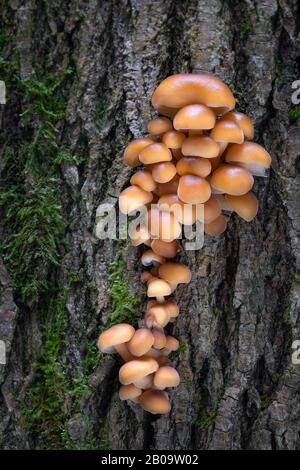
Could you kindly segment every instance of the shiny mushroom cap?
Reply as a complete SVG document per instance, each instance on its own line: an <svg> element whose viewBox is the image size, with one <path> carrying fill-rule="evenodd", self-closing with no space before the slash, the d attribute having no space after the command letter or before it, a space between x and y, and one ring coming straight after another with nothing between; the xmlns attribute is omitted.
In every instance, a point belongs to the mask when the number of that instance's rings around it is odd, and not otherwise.
<svg viewBox="0 0 300 470"><path fill-rule="evenodd" d="M119 323L121 324L114 325L101 333L98 340L97 345L101 352L108 353L113 353L117 351L117 346L128 342L133 336L136 330L130 324L124 323Z"/></svg>
<svg viewBox="0 0 300 470"><path fill-rule="evenodd" d="M247 139L252 140L254 136L254 127L251 119L245 114L240 112L234 111L228 113L223 117L227 120L230 120L234 122L239 125L242 130L244 134L245 139Z"/></svg>
<svg viewBox="0 0 300 470"><path fill-rule="evenodd" d="M204 230L207 235L213 236L217 236L221 234L226 230L227 226L227 218L223 215L221 213L221 215L210 223L204 225Z"/></svg>
<svg viewBox="0 0 300 470"><path fill-rule="evenodd" d="M160 367L154 375L154 385L157 389L162 390L169 387L174 387L178 386L180 382L180 378L178 372L173 367L167 366L162 366L164 367Z"/></svg>
<svg viewBox="0 0 300 470"><path fill-rule="evenodd" d="M141 258L142 263L144 266L148 266L161 264L165 262L165 258L157 254L151 249L149 249L144 252Z"/></svg>
<svg viewBox="0 0 300 470"><path fill-rule="evenodd" d="M152 176L155 182L160 183L166 183L172 180L173 178L176 174L176 169L175 165L171 162L162 162L154 165L153 164L152 171Z"/></svg>
<svg viewBox="0 0 300 470"><path fill-rule="evenodd" d="M168 282L172 287L177 285L181 283L188 284L191 280L191 272L189 268L185 265L181 263L171 262L167 262L161 265L160 265L158 270L160 278Z"/></svg>
<svg viewBox="0 0 300 470"><path fill-rule="evenodd" d="M184 202L190 204L198 204L206 202L210 198L211 194L211 188L208 182L204 179L198 176L194 175L184 175L180 177L177 193L180 199Z"/></svg>
<svg viewBox="0 0 300 470"><path fill-rule="evenodd" d="M135 167L139 166L141 163L139 159L139 153L146 147L154 143L153 139L151 139L147 137L141 137L136 139L129 143L125 150L123 158L124 159L124 163L130 166Z"/></svg>
<svg viewBox="0 0 300 470"><path fill-rule="evenodd" d="M271 162L271 157L267 151L263 147L256 143L247 141L242 144L237 144L230 146L226 152L225 157L225 161L245 168L249 171L254 175L259 176L265 176L266 169L270 168Z"/></svg>
<svg viewBox="0 0 300 470"><path fill-rule="evenodd" d="M226 164L222 164L212 174L210 182L213 187L220 192L238 196L245 194L250 191L254 183L254 179L250 172L246 169L239 166Z"/></svg>
<svg viewBox="0 0 300 470"><path fill-rule="evenodd" d="M135 399L141 395L142 394L142 390L134 385L135 384L130 384L126 385L122 385L120 388L119 392L119 396L120 400L124 401L125 400L129 400L136 401Z"/></svg>
<svg viewBox="0 0 300 470"><path fill-rule="evenodd" d="M156 187L156 184L150 171L144 170L140 170L133 175L130 180L131 185L135 185L138 186L145 191L149 192L153 191Z"/></svg>
<svg viewBox="0 0 300 470"><path fill-rule="evenodd" d="M184 157L177 162L176 169L177 173L181 176L189 174L199 176L203 178L207 177L211 172L212 167L211 162L207 159L199 157Z"/></svg>
<svg viewBox="0 0 300 470"><path fill-rule="evenodd" d="M141 328L137 330L136 330L133 336L127 345L129 352L134 356L139 357L145 355L149 350L152 346L154 342L154 337L151 331L147 328Z"/></svg>
<svg viewBox="0 0 300 470"><path fill-rule="evenodd" d="M150 297L155 297L160 299L171 294L172 292L170 285L164 280L162 279L155 279L150 281L148 285L147 296Z"/></svg>
<svg viewBox="0 0 300 470"><path fill-rule="evenodd" d="M158 362L153 358L147 357L140 357L142 358L132 360L122 365L119 371L119 380L123 385L127 385L131 383L135 383L139 379L155 372L158 368Z"/></svg>
<svg viewBox="0 0 300 470"><path fill-rule="evenodd" d="M211 223L221 215L221 208L219 203L215 195L212 195L208 201L204 203L204 223L207 224Z"/></svg>
<svg viewBox="0 0 300 470"><path fill-rule="evenodd" d="M165 307L164 309L163 303L160 305L155 305L147 309L147 311L145 317L145 322L147 327L150 328L158 327L162 328L166 326L170 320L170 316L168 311Z"/></svg>
<svg viewBox="0 0 300 470"><path fill-rule="evenodd" d="M156 142L146 147L140 152L139 157L140 162L141 162L145 164L152 164L160 162L169 161L173 160L172 159L172 154L171 152L165 144L158 142Z"/></svg>
<svg viewBox="0 0 300 470"><path fill-rule="evenodd" d="M167 336L166 339L166 347L161 350L162 354L166 356L175 351L177 351L180 345L178 340L172 336Z"/></svg>
<svg viewBox="0 0 300 470"><path fill-rule="evenodd" d="M172 130L174 131L169 131L162 135L162 141L168 148L173 149L180 149L183 143L186 138L185 134L181 132Z"/></svg>
<svg viewBox="0 0 300 470"><path fill-rule="evenodd" d="M186 139L183 143L182 147L182 151L183 155L188 156L196 156L206 158L215 158L219 155L220 149L218 143L214 141L211 137L205 136L191 136Z"/></svg>
<svg viewBox="0 0 300 470"><path fill-rule="evenodd" d="M179 182L179 176L177 175L175 175L173 179L167 183L160 184L159 182L157 185L157 187L154 193L160 197L167 194L176 193L178 188Z"/></svg>
<svg viewBox="0 0 300 470"><path fill-rule="evenodd" d="M137 186L134 185L129 187L122 191L119 197L119 207L120 211L124 214L128 214L134 211L151 202L153 198L153 196L151 192L144 191L144 190Z"/></svg>
<svg viewBox="0 0 300 470"><path fill-rule="evenodd" d="M181 226L172 213L160 210L156 207L151 207L147 215L147 227L150 233L152 238L158 238L163 241L170 242L180 237L181 231Z"/></svg>
<svg viewBox="0 0 300 470"><path fill-rule="evenodd" d="M231 143L235 143L240 144L244 142L244 134L242 130L238 124L231 120L227 120L224 118L216 122L215 126L210 133L210 137L217 142Z"/></svg>
<svg viewBox="0 0 300 470"><path fill-rule="evenodd" d="M156 254L161 257L168 258L174 258L176 255L180 250L181 249L178 240L174 240L171 242L166 242L158 239L154 239L151 243L151 247L155 254Z"/></svg>
<svg viewBox="0 0 300 470"><path fill-rule="evenodd" d="M148 124L148 132L151 134L160 135L172 130L173 126L171 120L166 117L159 117L152 119Z"/></svg>
<svg viewBox="0 0 300 470"><path fill-rule="evenodd" d="M181 130L185 131L190 130L194 130L211 129L214 127L216 119L215 113L209 108L207 106L200 104L193 104L184 107L179 110L176 114L173 121L174 127L177 130Z"/></svg>
<svg viewBox="0 0 300 470"><path fill-rule="evenodd" d="M177 109L193 104L203 104L209 107L216 108L216 112L223 113L232 110L235 106L235 100L233 95L229 88L218 78L210 75L202 74L178 74L169 77L162 81L155 91L152 97L152 105L162 114L173 116Z"/></svg>
<svg viewBox="0 0 300 470"><path fill-rule="evenodd" d="M225 195L225 199L229 204L232 210L238 214L242 218L248 222L254 219L257 214L258 208L258 200L252 192L250 192L244 195L240 196Z"/></svg>
<svg viewBox="0 0 300 470"><path fill-rule="evenodd" d="M158 390L153 390L151 389L144 392L139 398L139 402L144 410L153 414L167 414L170 410L171 406L169 401L168 396L165 392Z"/></svg>

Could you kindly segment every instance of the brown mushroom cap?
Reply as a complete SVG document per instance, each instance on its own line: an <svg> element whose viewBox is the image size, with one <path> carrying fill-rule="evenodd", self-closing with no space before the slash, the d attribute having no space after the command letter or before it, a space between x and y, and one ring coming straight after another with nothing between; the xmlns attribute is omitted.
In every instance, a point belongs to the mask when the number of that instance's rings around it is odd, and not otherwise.
<svg viewBox="0 0 300 470"><path fill-rule="evenodd" d="M219 155L220 149L218 143L211 138L207 136L191 136L186 139L183 143L182 147L182 151L183 155L188 156L196 156L206 158L215 158Z"/></svg>
<svg viewBox="0 0 300 470"><path fill-rule="evenodd" d="M139 357L145 355L147 352L152 346L154 342L154 337L152 333L149 329L145 328L141 328L137 330L136 330L133 336L127 345L129 352L134 356Z"/></svg>
<svg viewBox="0 0 300 470"><path fill-rule="evenodd" d="M209 107L217 108L217 112L226 112L232 110L235 106L235 100L233 95L229 88L218 78L210 75L202 74L178 74L169 77L162 81L155 91L152 97L152 103L155 109L164 114L173 115L175 110L187 105L196 104L203 104Z"/></svg>
<svg viewBox="0 0 300 470"><path fill-rule="evenodd" d="M152 193L144 190L137 186L134 185L129 187L122 191L119 197L119 207L120 211L124 214L128 214L133 211L138 209L152 201L153 197Z"/></svg>
<svg viewBox="0 0 300 470"><path fill-rule="evenodd" d="M148 133L158 135L163 134L173 129L173 126L171 120L166 117L158 117L151 120L148 125Z"/></svg>
<svg viewBox="0 0 300 470"><path fill-rule="evenodd" d="M204 203L204 224L208 224L212 222L221 215L221 208L217 199L215 195L211 195L210 199Z"/></svg>
<svg viewBox="0 0 300 470"><path fill-rule="evenodd" d="M145 266L155 265L160 264L165 262L165 258L157 254L151 249L149 249L144 252L141 258L142 264Z"/></svg>
<svg viewBox="0 0 300 470"><path fill-rule="evenodd" d="M156 388L162 390L169 387L174 387L178 386L180 382L180 378L178 372L173 367L167 366L163 366L158 369L154 375L154 384Z"/></svg>
<svg viewBox="0 0 300 470"><path fill-rule="evenodd" d="M180 345L178 340L172 336L167 336L166 339L166 346L161 351L163 355L168 355L172 352L177 351Z"/></svg>
<svg viewBox="0 0 300 470"><path fill-rule="evenodd" d="M180 149L172 149L172 153L174 160L178 161L185 156L182 153L181 147Z"/></svg>
<svg viewBox="0 0 300 470"><path fill-rule="evenodd" d="M193 104L184 107L179 110L176 114L173 121L174 127L177 130L181 130L185 131L188 130L194 130L211 129L214 127L216 119L215 113L209 108L207 106L200 104Z"/></svg>
<svg viewBox="0 0 300 470"><path fill-rule="evenodd" d="M172 180L173 178L176 174L176 169L175 165L171 162L162 162L154 165L152 169L152 176L155 182L160 183L166 183Z"/></svg>
<svg viewBox="0 0 300 470"><path fill-rule="evenodd" d="M142 390L134 385L133 384L130 384L126 385L122 385L120 388L119 392L119 396L120 400L124 401L125 400L133 400L133 401L142 394Z"/></svg>
<svg viewBox="0 0 300 470"><path fill-rule="evenodd" d="M164 306L168 311L170 315L171 318L176 318L179 314L179 308L176 301L173 299L169 299L164 302Z"/></svg>
<svg viewBox="0 0 300 470"><path fill-rule="evenodd" d="M158 368L158 364L156 360L147 356L132 360L122 365L119 371L119 380L123 385L127 385L135 382L139 379L155 372Z"/></svg>
<svg viewBox="0 0 300 470"><path fill-rule="evenodd" d="M271 157L267 151L263 147L256 143L247 141L242 144L235 144L229 147L225 155L225 161L242 167L248 169L253 175L260 176L264 176L266 169L270 168L271 162Z"/></svg>
<svg viewBox="0 0 300 470"><path fill-rule="evenodd" d="M181 132L172 130L165 133L162 137L162 141L168 148L173 149L180 149L183 143L183 142L186 138L185 134Z"/></svg>
<svg viewBox="0 0 300 470"><path fill-rule="evenodd" d="M162 298L171 294L172 292L170 285L164 280L162 279L155 279L150 281L148 286L147 295L149 297L153 297Z"/></svg>
<svg viewBox="0 0 300 470"><path fill-rule="evenodd" d="M151 247L154 252L155 253L160 256L166 258L174 258L176 255L180 250L180 245L178 241L179 240L174 240L171 242L166 242L158 239L154 239L151 243Z"/></svg>
<svg viewBox="0 0 300 470"><path fill-rule="evenodd" d="M176 193L178 188L179 182L179 176L177 175L175 175L173 179L167 183L161 183L163 184L158 183L155 192L156 195L160 197L167 194Z"/></svg>
<svg viewBox="0 0 300 470"><path fill-rule="evenodd" d="M240 144L244 142L244 134L240 126L233 121L223 118L217 122L211 132L209 136L217 142L222 142L235 143Z"/></svg>
<svg viewBox="0 0 300 470"><path fill-rule="evenodd" d="M214 196L217 200L220 206L221 210L232 212L233 210L228 200L226 199L226 195L222 194L215 194Z"/></svg>
<svg viewBox="0 0 300 470"><path fill-rule="evenodd" d="M257 214L258 208L258 203L257 199L253 193L250 192L244 195L240 196L225 195L225 198L228 202L233 211L234 211L242 218L248 222L254 219Z"/></svg>
<svg viewBox="0 0 300 470"><path fill-rule="evenodd" d="M254 136L254 127L251 119L246 114L235 111L231 111L223 117L227 120L231 120L238 124L242 130L246 139L252 140Z"/></svg>
<svg viewBox="0 0 300 470"><path fill-rule="evenodd" d="M101 352L108 353L113 353L118 352L125 361L131 358L128 352L127 348L124 343L127 343L131 339L135 332L135 329L131 325L124 323L120 323L109 328L101 333L98 340L97 345Z"/></svg>
<svg viewBox="0 0 300 470"><path fill-rule="evenodd" d="M140 378L135 381L134 384L137 387L143 390L149 389L153 387L153 385L154 373L153 373L146 376Z"/></svg>
<svg viewBox="0 0 300 470"><path fill-rule="evenodd" d="M145 164L152 164L167 161L171 161L172 159L172 154L171 152L165 144L158 142L156 142L146 147L140 152L139 157L140 162L144 163Z"/></svg>
<svg viewBox="0 0 300 470"><path fill-rule="evenodd" d="M124 163L130 166L135 167L139 166L141 163L139 159L139 154L143 149L151 144L155 143L154 142L153 140L147 137L141 137L136 139L129 143L125 150L123 158L124 158Z"/></svg>
<svg viewBox="0 0 300 470"><path fill-rule="evenodd" d="M189 174L199 176L204 178L210 174L212 166L209 160L204 158L198 157L184 157L177 162L176 169L177 172L180 176Z"/></svg>
<svg viewBox="0 0 300 470"><path fill-rule="evenodd" d="M180 236L181 232L181 227L179 223L176 219L173 213L159 210L157 207L151 207L147 215L147 227L153 239L154 238L158 238L163 241L170 242L174 240Z"/></svg>
<svg viewBox="0 0 300 470"><path fill-rule="evenodd" d="M154 339L153 347L157 349L161 349L165 347L166 343L166 337L163 331L154 328L153 330L152 328L152 332Z"/></svg>
<svg viewBox="0 0 300 470"><path fill-rule="evenodd" d="M161 356L156 359L159 365L159 367L170 366L171 364L171 362L167 356ZM154 373L153 376L154 378Z"/></svg>
<svg viewBox="0 0 300 470"><path fill-rule="evenodd" d="M192 175L184 175L180 177L177 193L180 199L184 202L190 204L198 204L206 202L210 198L211 194L211 189L209 183L204 179L198 176Z"/></svg>
<svg viewBox="0 0 300 470"><path fill-rule="evenodd" d="M191 272L187 265L180 263L171 262L167 262L159 266L158 270L160 278L168 282L172 286L176 286L180 283L189 283L191 280Z"/></svg>
<svg viewBox="0 0 300 470"><path fill-rule="evenodd" d="M170 410L171 406L169 401L168 396L165 392L158 390L153 390L151 389L144 392L139 398L139 402L144 410L149 412L153 414L167 414Z"/></svg>
<svg viewBox="0 0 300 470"><path fill-rule="evenodd" d="M161 304L156 304L147 309L147 311L145 317L145 321L146 325L148 328L159 327L165 327L168 323L170 319L169 310L164 307L163 303Z"/></svg>
<svg viewBox="0 0 300 470"><path fill-rule="evenodd" d="M226 164L222 164L213 172L210 181L212 186L217 190L223 193L231 194L236 196L245 194L250 191L254 183L253 177L249 171L244 168L237 166Z"/></svg>
<svg viewBox="0 0 300 470"><path fill-rule="evenodd" d="M130 180L131 185L135 185L138 186L145 191L150 192L154 190L156 186L156 184L150 171L144 170L140 170L133 175Z"/></svg>
<svg viewBox="0 0 300 470"><path fill-rule="evenodd" d="M218 218L214 220L210 223L204 225L204 229L205 233L211 236L217 236L221 234L226 230L227 226L227 218L223 215L221 214Z"/></svg>

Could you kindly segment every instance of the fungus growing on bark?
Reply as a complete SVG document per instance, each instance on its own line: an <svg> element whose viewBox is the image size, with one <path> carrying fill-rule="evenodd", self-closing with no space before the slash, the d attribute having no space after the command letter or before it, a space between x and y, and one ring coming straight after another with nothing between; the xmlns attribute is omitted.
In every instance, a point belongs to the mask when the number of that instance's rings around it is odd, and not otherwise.
<svg viewBox="0 0 300 470"><path fill-rule="evenodd" d="M271 157L263 147L250 141L254 135L253 123L247 115L234 110L235 100L229 88L218 78L203 74L179 74L167 78L160 83L152 97L152 105L161 114L150 121L147 129L155 138L141 137L134 140L125 149L123 162L132 167L142 166L130 179L131 186L121 192L119 200L120 212L127 214L145 207L145 212L139 225L130 231L130 238L134 246L148 245L141 258L142 265L146 267L141 274L141 281L147 291L148 300L142 328L135 330L131 325L123 324L116 325L101 333L97 344L102 352L118 352L125 362L120 369L119 378L122 385L119 394L121 400L130 400L141 405L144 410L154 414L169 413L170 403L165 388L178 386L180 381L179 374L171 365L172 353L179 349L179 340L164 331L180 314L176 299L170 296L180 284L188 284L191 280L191 272L187 265L173 260L182 249L178 240L182 232L182 226L192 225L201 218L205 234L218 237L226 230L230 214L235 213L247 222L255 218L258 208L258 201L251 191L254 180L253 175L264 176L271 163ZM197 210L199 204L203 204L203 221Z"/></svg>

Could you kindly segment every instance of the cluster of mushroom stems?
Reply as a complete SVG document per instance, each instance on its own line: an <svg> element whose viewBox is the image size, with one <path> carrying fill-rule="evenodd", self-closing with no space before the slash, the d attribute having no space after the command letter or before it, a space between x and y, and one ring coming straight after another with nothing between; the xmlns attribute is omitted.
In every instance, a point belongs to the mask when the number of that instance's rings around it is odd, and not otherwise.
<svg viewBox="0 0 300 470"><path fill-rule="evenodd" d="M101 351L111 353L116 352L125 360L119 371L119 379L122 384L119 393L121 400L131 400L138 403L148 412L163 414L170 410L170 403L166 388L179 386L180 379L168 356L180 346L177 339L165 333L164 328L176 320L179 310L176 300L171 296L179 284L188 284L191 279L190 269L182 263L173 260L182 249L179 241L183 226L191 226L198 221L203 222L204 232L210 236L217 236L225 232L230 213L234 212L248 223L257 215L258 203L256 196L251 192L254 182L253 176L264 176L271 163L271 156L262 146L251 141L255 135L252 120L245 114L234 110L235 100L228 86L216 77L203 74L177 74L169 77L162 81L152 96L152 103L159 115L149 122L148 129L150 136L140 137L129 143L124 153L124 163L138 170L132 175L129 186L120 193L119 208L124 215L144 210L142 221L129 233L133 246L146 245L146 249L141 258L142 265L149 268L141 273L141 281L147 285L148 302L143 326L137 329L126 323L115 325L100 334L98 345ZM205 211L198 211L199 204Z"/></svg>

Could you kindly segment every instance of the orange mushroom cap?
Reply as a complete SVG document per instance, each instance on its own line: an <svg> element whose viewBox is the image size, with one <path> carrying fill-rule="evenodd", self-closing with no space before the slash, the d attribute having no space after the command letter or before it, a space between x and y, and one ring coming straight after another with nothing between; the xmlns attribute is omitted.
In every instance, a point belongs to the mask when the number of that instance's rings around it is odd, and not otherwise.
<svg viewBox="0 0 300 470"><path fill-rule="evenodd" d="M178 372L173 367L167 366L163 366L158 369L154 375L154 384L157 389L162 390L169 387L174 387L178 386L180 382L180 378Z"/></svg>
<svg viewBox="0 0 300 470"><path fill-rule="evenodd" d="M212 174L210 182L213 187L220 192L238 196L245 194L250 191L254 183L253 177L249 171L241 167L227 164L222 164Z"/></svg>
<svg viewBox="0 0 300 470"><path fill-rule="evenodd" d="M176 149L180 149L184 140L185 140L186 136L181 132L172 130L167 132L162 136L162 142L169 148L174 150Z"/></svg>
<svg viewBox="0 0 300 470"><path fill-rule="evenodd" d="M235 144L229 147L225 155L225 161L240 166L249 170L253 175L260 176L265 176L265 171L270 167L271 163L271 157L267 151L260 145L256 143L247 141L242 144Z"/></svg>
<svg viewBox="0 0 300 470"><path fill-rule="evenodd" d="M152 164L160 162L169 161L173 160L172 159L172 154L171 152L165 144L158 142L156 142L146 147L140 152L139 157L140 162L144 163L145 164Z"/></svg>
<svg viewBox="0 0 300 470"><path fill-rule="evenodd" d="M145 355L152 346L154 342L154 337L151 331L147 328L141 328L137 330L136 330L130 341L128 342L127 346L130 353L134 356L139 357Z"/></svg>
<svg viewBox="0 0 300 470"><path fill-rule="evenodd" d="M151 207L147 215L147 227L153 239L154 238L158 238L163 241L170 242L174 240L180 236L181 232L181 227L179 223L176 219L173 213L162 211L157 207Z"/></svg>
<svg viewBox="0 0 300 470"><path fill-rule="evenodd" d="M159 135L169 131L173 129L173 126L171 120L166 117L159 117L152 119L148 124L148 131L150 134L154 134Z"/></svg>
<svg viewBox="0 0 300 470"><path fill-rule="evenodd" d="M211 236L217 236L221 234L226 230L227 226L227 218L223 215L221 213L221 215L210 223L204 225L204 229L205 233Z"/></svg>
<svg viewBox="0 0 300 470"><path fill-rule="evenodd" d="M184 157L177 162L176 169L178 174L182 176L183 175L191 174L194 175L199 176L204 178L210 174L212 169L211 162L207 159L199 157Z"/></svg>
<svg viewBox="0 0 300 470"><path fill-rule="evenodd" d="M215 195L211 195L210 199L204 203L204 223L207 224L211 223L221 215L221 208L219 203Z"/></svg>
<svg viewBox="0 0 300 470"><path fill-rule="evenodd" d="M139 154L143 149L151 144L155 143L154 142L153 140L147 137L141 137L136 139L129 143L124 152L123 159L124 159L124 163L130 166L135 167L139 166L141 163L139 159Z"/></svg>
<svg viewBox="0 0 300 470"><path fill-rule="evenodd" d="M172 352L177 351L180 345L178 340L175 337L171 336L167 336L166 339L166 346L161 351L163 355L168 355Z"/></svg>
<svg viewBox="0 0 300 470"><path fill-rule="evenodd" d="M209 108L207 106L200 104L193 104L184 107L179 110L176 114L173 121L174 127L177 130L181 130L185 131L188 130L194 130L211 129L214 127L216 119L215 113Z"/></svg>
<svg viewBox="0 0 300 470"><path fill-rule="evenodd" d="M179 176L177 175L175 175L173 179L170 181L169 182L160 184L160 183L157 184L157 188L155 190L155 194L160 197L167 194L176 193L178 188L179 182Z"/></svg>
<svg viewBox="0 0 300 470"><path fill-rule="evenodd" d="M155 91L152 97L152 105L162 114L173 115L176 110L184 106L194 104L203 104L209 107L215 108L219 112L226 112L232 110L235 106L235 100L233 95L229 88L218 78L210 75L202 74L178 74L169 77L162 81Z"/></svg>
<svg viewBox="0 0 300 470"><path fill-rule="evenodd" d="M168 212L172 212L177 220L182 224L187 225L191 225L195 223L197 219L197 205L189 204L185 203L179 198L178 194L167 194L160 197L158 201L158 207L162 210Z"/></svg>
<svg viewBox="0 0 300 470"><path fill-rule="evenodd" d="M155 182L160 183L166 183L172 180L173 178L176 174L176 169L175 165L171 162L162 162L160 163L156 163L152 168L152 176Z"/></svg>
<svg viewBox="0 0 300 470"><path fill-rule="evenodd" d="M135 185L138 186L145 191L150 192L154 190L156 186L156 184L150 171L144 170L140 170L133 175L130 180L131 185Z"/></svg>
<svg viewBox="0 0 300 470"><path fill-rule="evenodd" d="M235 111L234 111L227 113L224 117L224 119L229 120L231 120L238 124L242 130L246 139L252 140L254 136L254 127L252 121L249 116L243 113Z"/></svg>
<svg viewBox="0 0 300 470"><path fill-rule="evenodd" d="M170 319L170 315L168 309L164 307L164 303L158 304L160 303L155 303L154 305L147 309L145 317L145 321L146 325L148 328L157 327L165 327L168 323Z"/></svg>
<svg viewBox="0 0 300 470"><path fill-rule="evenodd" d="M137 380L150 374L154 372L158 369L158 364L156 360L152 358L145 356L147 357L143 357L126 362L128 363L123 364L119 371L119 380L123 385L127 385L133 383Z"/></svg>
<svg viewBox="0 0 300 470"><path fill-rule="evenodd" d="M191 136L186 139L183 143L182 147L182 151L183 155L188 156L197 156L207 158L214 158L218 156L220 149L218 144L211 138L207 136Z"/></svg>
<svg viewBox="0 0 300 470"><path fill-rule="evenodd" d="M149 412L153 414L167 414L170 410L171 406L169 401L168 396L165 392L158 390L153 390L151 389L144 392L139 398L139 402L144 410Z"/></svg>
<svg viewBox="0 0 300 470"><path fill-rule="evenodd" d="M153 347L157 349L161 349L165 347L166 343L166 337L163 331L154 328L153 330L152 328L152 332L154 339Z"/></svg>
<svg viewBox="0 0 300 470"><path fill-rule="evenodd" d="M191 272L187 265L180 263L171 262L167 262L159 266L158 270L160 278L168 282L169 285L176 287L180 283L188 284L191 280Z"/></svg>
<svg viewBox="0 0 300 470"><path fill-rule="evenodd" d="M258 208L258 200L252 192L250 192L244 195L239 196L226 195L225 198L228 202L233 211L234 211L242 218L248 222L254 219L257 214Z"/></svg>
<svg viewBox="0 0 300 470"><path fill-rule="evenodd" d="M158 239L154 239L151 243L151 247L154 252L155 253L160 256L166 258L174 258L176 255L180 250L180 245L178 241L179 240L174 240L171 242L166 242Z"/></svg>
<svg viewBox="0 0 300 470"><path fill-rule="evenodd" d="M217 142L222 142L235 143L240 144L244 142L244 134L240 126L233 121L223 118L217 122L211 132L209 136Z"/></svg>
<svg viewBox="0 0 300 470"><path fill-rule="evenodd" d="M134 185L129 187L122 191L119 197L119 207L120 211L124 214L128 214L133 211L138 209L152 201L153 197L152 193L144 190L137 186Z"/></svg>
<svg viewBox="0 0 300 470"><path fill-rule="evenodd" d="M150 281L148 285L147 296L150 297L155 297L163 300L165 296L171 295L172 291L172 290L169 284L169 283L162 279L155 279Z"/></svg>
<svg viewBox="0 0 300 470"><path fill-rule="evenodd" d="M209 183L204 179L198 176L192 175L184 175L180 177L177 193L180 199L184 202L190 204L198 204L206 202L210 198L211 194L211 189Z"/></svg>
<svg viewBox="0 0 300 470"><path fill-rule="evenodd" d="M127 400L137 401L135 399L141 395L142 394L142 390L134 385L133 384L129 384L127 385L122 385L120 388L119 393L119 397L122 401Z"/></svg>

